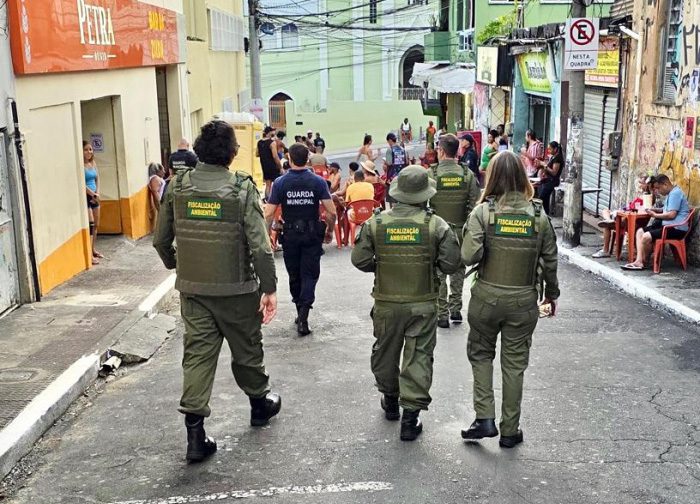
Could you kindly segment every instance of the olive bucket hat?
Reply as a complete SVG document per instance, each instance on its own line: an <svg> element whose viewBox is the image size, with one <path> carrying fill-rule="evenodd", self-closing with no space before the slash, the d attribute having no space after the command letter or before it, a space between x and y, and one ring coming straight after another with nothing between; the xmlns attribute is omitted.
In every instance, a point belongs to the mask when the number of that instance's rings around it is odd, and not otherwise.
<svg viewBox="0 0 700 504"><path fill-rule="evenodd" d="M400 174L392 182L389 191L389 195L397 201L402 203L411 204L417 204L426 202L437 193L435 181L429 178L427 170L421 166L411 165L401 170Z"/></svg>

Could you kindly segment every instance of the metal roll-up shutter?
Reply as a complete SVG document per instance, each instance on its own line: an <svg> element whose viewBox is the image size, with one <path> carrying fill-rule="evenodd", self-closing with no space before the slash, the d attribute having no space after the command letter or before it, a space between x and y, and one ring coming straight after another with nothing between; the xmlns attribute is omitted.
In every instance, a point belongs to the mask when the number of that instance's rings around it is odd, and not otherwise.
<svg viewBox="0 0 700 504"><path fill-rule="evenodd" d="M612 173L605 166L605 157L602 152L602 145L610 132L615 131L617 110L617 93L609 90L605 96L604 109L603 134L601 145L601 156L600 179L599 187L603 189L599 195L599 212L606 208L610 208L612 200L612 193L611 189L612 177Z"/></svg>
<svg viewBox="0 0 700 504"><path fill-rule="evenodd" d="M583 151L582 184L583 188L600 188L599 183L601 164L601 155L604 115L604 100L605 96L602 91L587 88L585 94L583 140ZM584 208L597 215L599 210L598 205L598 193L589 193L584 195Z"/></svg>

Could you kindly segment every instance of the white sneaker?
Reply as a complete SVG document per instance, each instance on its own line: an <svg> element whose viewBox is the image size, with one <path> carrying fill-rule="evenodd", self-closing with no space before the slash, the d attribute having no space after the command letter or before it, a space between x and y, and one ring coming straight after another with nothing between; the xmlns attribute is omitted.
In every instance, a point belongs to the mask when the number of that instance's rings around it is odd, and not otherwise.
<svg viewBox="0 0 700 504"><path fill-rule="evenodd" d="M607 258L611 257L611 254L607 253L603 248L592 255L591 257L597 259L603 258Z"/></svg>

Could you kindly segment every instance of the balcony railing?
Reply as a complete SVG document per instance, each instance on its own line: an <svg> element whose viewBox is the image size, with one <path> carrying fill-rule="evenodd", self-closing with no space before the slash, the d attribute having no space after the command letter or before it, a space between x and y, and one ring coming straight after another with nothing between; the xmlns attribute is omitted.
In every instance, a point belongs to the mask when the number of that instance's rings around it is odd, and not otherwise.
<svg viewBox="0 0 700 504"><path fill-rule="evenodd" d="M425 100L426 94L426 90L423 88L416 87L414 88L400 88L398 91L398 95L400 100L418 100L422 102Z"/></svg>

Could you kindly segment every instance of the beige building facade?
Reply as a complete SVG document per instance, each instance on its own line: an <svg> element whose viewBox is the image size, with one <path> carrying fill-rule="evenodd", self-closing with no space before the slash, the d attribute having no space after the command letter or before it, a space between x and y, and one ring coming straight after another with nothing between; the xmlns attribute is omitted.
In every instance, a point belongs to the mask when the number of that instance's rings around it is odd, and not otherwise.
<svg viewBox="0 0 700 504"><path fill-rule="evenodd" d="M83 141L90 142L94 148L100 183L101 203L100 233L121 234L136 239L150 233L153 223L150 216L147 167L150 162L163 162L181 136L190 132L185 59L184 20L181 1L105 1L99 2L63 0L48 22L38 3L25 0L10 0L10 27L18 116L22 131L34 244L40 289L43 294L92 266L82 149ZM60 58L50 48L62 46Z"/></svg>
<svg viewBox="0 0 700 504"><path fill-rule="evenodd" d="M619 0L612 12L625 19L635 36L625 36L627 50L622 55L623 66L622 79L623 98L620 122L623 138L619 168L613 178L615 202L622 205L637 192L636 179L643 174L665 174L685 192L691 206L700 206L700 87L700 3L696 0ZM695 234L688 249L691 262L700 263L700 241Z"/></svg>
<svg viewBox="0 0 700 504"><path fill-rule="evenodd" d="M247 35L247 29L242 16L242 2L238 0L184 0L184 11L186 23L187 47L187 66L190 116L189 121L192 137L196 136L200 127L215 115L224 112L236 112L241 110L241 101L247 102L247 85L245 64L244 39Z"/></svg>

